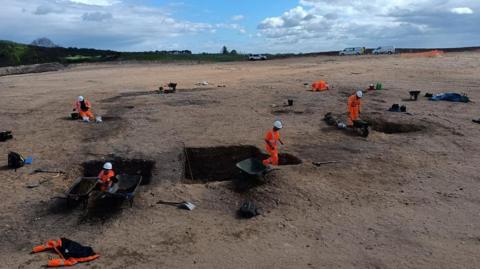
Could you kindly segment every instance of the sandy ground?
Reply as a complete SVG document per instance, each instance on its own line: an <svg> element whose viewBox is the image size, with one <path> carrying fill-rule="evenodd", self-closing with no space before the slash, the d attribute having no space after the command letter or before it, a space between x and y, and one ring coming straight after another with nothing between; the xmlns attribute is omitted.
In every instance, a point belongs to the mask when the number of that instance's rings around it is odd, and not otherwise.
<svg viewBox="0 0 480 269"><path fill-rule="evenodd" d="M56 255L46 253L30 255L31 247L53 238L67 237L91 246L102 255L98 260L76 267L86 268L480 268L480 168L480 126L470 121L480 116L478 103L431 102L422 97L416 102L402 101L411 89L421 89L422 93L452 91L467 93L474 101L480 100L480 53L451 53L439 58L405 58L400 56L322 57L255 62L195 65L179 64L131 64L78 66L57 72L0 77L0 128L14 131L14 139L0 144L0 166L6 165L8 152L13 150L34 158L34 163L15 171L0 167L2 186L0 190L0 268L38 268ZM268 175L268 183L244 193L235 192L230 181L188 185L183 176L183 147L204 147L230 145L253 145L263 149L262 137L276 118L284 122L282 133L286 145L280 149L303 159L302 165L284 166ZM156 162L151 183L140 187L132 209L125 204L122 210L105 218L86 218L81 208L60 211L57 198L82 172L82 161L100 160L110 154L128 158L145 158ZM330 111L345 116L347 97L356 89L378 81L387 89L365 94L362 117L421 126L422 131L389 135L374 130L367 139L330 128L323 121L323 115ZM95 113L111 119L99 125L67 120L73 102L80 93L92 101ZM246 198L255 200L263 209L263 215L250 220L237 219L235 212ZM159 199L176 201L189 200L199 207L192 212L156 204ZM312 92L302 84L325 78L334 89L321 93ZM179 82L179 90L176 94L160 95L149 93L168 81ZM67 175L29 174L35 168L55 168L67 171ZM398 114L385 111L394 103L406 104L410 114ZM340 162L315 168L311 162L330 160ZM49 179L38 188L26 188L27 183ZM289 110L281 106L291 97L295 106ZM210 86L197 87L195 83L206 80Z"/></svg>

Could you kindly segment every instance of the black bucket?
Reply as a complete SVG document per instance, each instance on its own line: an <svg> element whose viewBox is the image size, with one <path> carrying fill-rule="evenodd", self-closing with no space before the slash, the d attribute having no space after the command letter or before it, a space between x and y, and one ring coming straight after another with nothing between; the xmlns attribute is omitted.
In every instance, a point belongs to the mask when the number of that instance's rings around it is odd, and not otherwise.
<svg viewBox="0 0 480 269"><path fill-rule="evenodd" d="M293 100L292 99L288 99L288 106L293 106Z"/></svg>

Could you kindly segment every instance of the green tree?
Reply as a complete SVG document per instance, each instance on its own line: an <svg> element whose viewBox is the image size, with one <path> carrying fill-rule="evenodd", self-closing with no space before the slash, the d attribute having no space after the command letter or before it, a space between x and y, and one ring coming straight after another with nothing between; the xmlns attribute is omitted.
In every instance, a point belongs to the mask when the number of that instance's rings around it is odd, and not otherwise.
<svg viewBox="0 0 480 269"><path fill-rule="evenodd" d="M226 46L223 46L222 50L222 54L225 54L223 55L229 54L229 52Z"/></svg>

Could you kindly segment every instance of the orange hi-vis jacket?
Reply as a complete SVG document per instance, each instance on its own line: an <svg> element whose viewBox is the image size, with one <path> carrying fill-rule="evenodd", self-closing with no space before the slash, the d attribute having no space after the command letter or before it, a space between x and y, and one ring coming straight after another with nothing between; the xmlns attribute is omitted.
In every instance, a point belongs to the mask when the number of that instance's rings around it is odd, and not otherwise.
<svg viewBox="0 0 480 269"><path fill-rule="evenodd" d="M275 131L271 130L265 135L265 140L270 142L270 144L274 147L272 148L267 142L266 145L266 150L270 156L267 160L263 160L263 164L266 165L278 165L279 163L278 149L278 145L277 144L280 138L280 134L279 131Z"/></svg>
<svg viewBox="0 0 480 269"><path fill-rule="evenodd" d="M317 81L312 84L312 91L324 91L329 89L329 85L323 80L319 80L321 81Z"/></svg>
<svg viewBox="0 0 480 269"><path fill-rule="evenodd" d="M108 170L108 171L106 174L104 169L99 173L98 177L102 182L100 188L103 192L109 189L112 183L111 178L113 178L115 176L115 172L112 170Z"/></svg>
<svg viewBox="0 0 480 269"><path fill-rule="evenodd" d="M265 136L265 140L269 141L272 146L273 144L273 148L272 149L268 143L266 143L266 149L267 151L276 150L278 149L278 145L277 145L280 138L280 134L279 131L275 131L271 130L267 132Z"/></svg>
<svg viewBox="0 0 480 269"><path fill-rule="evenodd" d="M358 95L354 94L348 98L348 104L347 108L349 113L348 124L348 125L352 125L354 120L358 120L361 107L361 99L356 96Z"/></svg>
<svg viewBox="0 0 480 269"><path fill-rule="evenodd" d="M93 260L99 257L99 255L92 252L91 250L90 256L84 257L70 257L66 258L62 252L62 241L65 240L64 238L56 240L50 240L43 245L35 246L32 251L32 253L36 253L41 252L48 250L52 250L56 252L60 257L59 259L53 259L49 260L47 266L51 267L72 266L80 262L88 262Z"/></svg>
<svg viewBox="0 0 480 269"><path fill-rule="evenodd" d="M81 112L82 111L81 106L81 102L77 100L74 105L74 109L75 108L77 112ZM88 109L89 111L91 108L91 103L87 100L85 99L84 101L86 106ZM86 112L85 110L84 112Z"/></svg>

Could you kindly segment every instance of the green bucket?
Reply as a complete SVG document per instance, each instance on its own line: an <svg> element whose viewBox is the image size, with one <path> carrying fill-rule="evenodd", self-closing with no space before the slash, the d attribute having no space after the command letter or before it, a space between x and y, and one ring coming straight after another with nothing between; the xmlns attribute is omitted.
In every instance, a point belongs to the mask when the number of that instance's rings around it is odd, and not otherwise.
<svg viewBox="0 0 480 269"><path fill-rule="evenodd" d="M383 89L383 85L380 83L376 83L376 85L375 89L378 90L382 90Z"/></svg>

